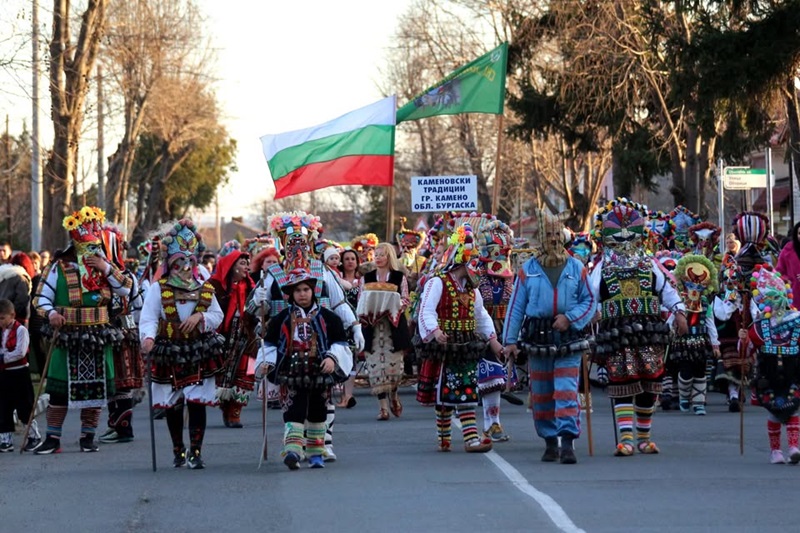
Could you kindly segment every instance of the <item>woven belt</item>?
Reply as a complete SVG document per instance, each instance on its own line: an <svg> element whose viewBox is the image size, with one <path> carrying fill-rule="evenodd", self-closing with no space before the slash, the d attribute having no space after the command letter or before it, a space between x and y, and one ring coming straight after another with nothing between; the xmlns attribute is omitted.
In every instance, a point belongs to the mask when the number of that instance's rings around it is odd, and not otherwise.
<svg viewBox="0 0 800 533"><path fill-rule="evenodd" d="M110 321L107 307L63 307L56 310L65 317L67 325L97 325L106 324Z"/></svg>

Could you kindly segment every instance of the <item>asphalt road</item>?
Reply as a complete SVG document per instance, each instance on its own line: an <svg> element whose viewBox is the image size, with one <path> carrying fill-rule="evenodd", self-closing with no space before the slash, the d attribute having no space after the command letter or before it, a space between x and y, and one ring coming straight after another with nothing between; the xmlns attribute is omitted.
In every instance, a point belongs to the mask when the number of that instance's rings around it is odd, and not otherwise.
<svg viewBox="0 0 800 533"><path fill-rule="evenodd" d="M171 446L164 421L156 421L158 472L152 473L146 407L140 404L135 411L135 442L102 445L99 454L79 453L77 442L79 426L78 412L71 412L65 425L63 453L49 456L0 454L0 531L101 532L311 531L340 532L470 531L705 532L776 532L797 531L795 510L800 466L769 465L764 410L748 406L745 418L745 454L739 455L739 415L728 413L719 394L709 395L709 414L703 418L688 413L658 412L653 420L654 438L663 452L656 456L613 457L614 441L609 401L596 390L593 419L594 457L588 457L586 424L577 445L578 465L540 463L544 443L535 436L531 415L524 408L503 403L502 421L512 440L498 444L490 454L465 454L454 426L453 453L437 453L433 410L415 404L411 387L402 391L405 408L402 418L376 422L377 404L365 389L357 389L357 407L338 410L335 434L336 461L319 470L288 471L279 458L282 424L279 411L268 410L269 460L257 471L261 438L260 403L254 401L243 413L244 429L224 429L219 411L210 409L204 451L206 470L172 469Z"/></svg>

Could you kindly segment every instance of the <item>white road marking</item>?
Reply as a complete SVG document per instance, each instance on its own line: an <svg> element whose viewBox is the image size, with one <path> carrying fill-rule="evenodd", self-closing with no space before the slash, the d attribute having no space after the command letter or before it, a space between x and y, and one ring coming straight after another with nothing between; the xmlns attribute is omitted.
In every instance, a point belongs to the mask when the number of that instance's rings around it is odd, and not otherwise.
<svg viewBox="0 0 800 533"><path fill-rule="evenodd" d="M516 488L534 500L544 511L555 525L562 531L566 533L585 533L585 531L579 528L569 517L562 507L550 496L532 486L521 473L494 451L490 451L484 454L513 484ZM460 422L454 415L453 420L453 425L462 428Z"/></svg>

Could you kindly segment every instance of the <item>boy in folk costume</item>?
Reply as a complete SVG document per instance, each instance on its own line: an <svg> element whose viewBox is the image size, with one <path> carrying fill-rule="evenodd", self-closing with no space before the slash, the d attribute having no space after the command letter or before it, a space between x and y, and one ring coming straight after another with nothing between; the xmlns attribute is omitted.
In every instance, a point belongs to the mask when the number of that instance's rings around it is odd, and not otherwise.
<svg viewBox="0 0 800 533"><path fill-rule="evenodd" d="M327 405L332 384L347 377L352 367L352 354L349 349L343 324L335 313L317 305L315 294L317 280L307 271L298 268L291 271L280 289L287 295L289 305L270 320L264 340L266 349L259 351L256 375L257 380L267 375L269 380L280 385L283 402L284 433L283 462L291 470L297 470L304 450L311 468L324 468L324 463Z"/></svg>
<svg viewBox="0 0 800 533"><path fill-rule="evenodd" d="M791 305L793 298L791 283L784 279L767 265L758 265L754 269L750 283L753 301L763 317L746 330L739 332L742 342L750 341L757 357L757 376L754 382L754 391L758 403L768 411L767 427L770 449L770 463L783 464L786 460L781 450L781 426L786 425L789 459L790 464L800 463L800 418L797 413L800 408L800 314Z"/></svg>
<svg viewBox="0 0 800 533"><path fill-rule="evenodd" d="M50 393L50 405L47 411L47 430L45 442L34 452L41 455L60 452L62 426L69 407L81 408L81 428L80 449L84 452L98 451L94 438L102 407L115 393L112 344L122 340L121 332L110 323L108 306L114 293L126 298L133 287L132 280L104 255L102 240L103 211L97 208L86 206L64 219L63 226L68 230L72 243L42 278L34 304L38 313L49 321L50 328L56 330L53 336L54 346L48 371L46 392Z"/></svg>
<svg viewBox="0 0 800 533"><path fill-rule="evenodd" d="M241 409L248 404L249 394L254 388L254 367L256 347L252 317L245 313L246 302L255 284L250 277L250 254L234 248L228 255L220 257L209 283L214 287L217 300L224 314L223 323L217 331L225 337L225 366L216 376L218 397L225 427L234 428L241 428Z"/></svg>
<svg viewBox="0 0 800 533"><path fill-rule="evenodd" d="M713 308L720 345L721 356L716 377L718 384L718 390L727 391L728 403L728 411L733 412L740 412L740 389L742 385L742 381L749 373L752 365L750 358L742 358L739 351L739 342L738 333L743 323L743 313L749 312L752 324L753 312L752 302L749 310L744 310L744 299L742 295L744 288L744 283L741 269L736 262L729 254L725 256L719 278L720 284L720 292L714 299Z"/></svg>
<svg viewBox="0 0 800 533"><path fill-rule="evenodd" d="M29 344L28 330L16 318L14 304L10 300L2 299L0 305L0 453L14 452L13 435L15 430L14 411L16 410L20 420L26 421L30 419L31 412L34 408L34 393L31 380L27 355ZM33 419L24 447L24 451L33 451L41 442L37 422Z"/></svg>
<svg viewBox="0 0 800 533"><path fill-rule="evenodd" d="M112 323L122 332L122 341L114 346L113 353L116 392L108 403L108 430L98 439L104 443L120 443L133 441L132 413L135 391L140 390L143 384L144 367L141 355L138 327L134 318L143 303L135 276L125 266L125 251L127 244L119 229L110 225L105 225L102 232L104 253L114 266L125 276L131 280L131 287L127 295L114 295L110 307L110 316Z"/></svg>
<svg viewBox="0 0 800 533"><path fill-rule="evenodd" d="M222 368L224 338L216 333L224 317L212 285L199 279L196 251L203 246L194 224L189 219L181 219L160 235L165 270L160 279L148 289L140 317L140 337L144 354L152 351L152 400L154 408L166 409L166 419L173 446L174 459L173 466L177 468L188 464L189 469L203 469L204 463L201 454L206 424L206 406L216 405L216 391L214 375ZM187 407L190 443L188 454L183 439L184 403Z"/></svg>
<svg viewBox="0 0 800 533"><path fill-rule="evenodd" d="M246 311L254 316L260 316L263 308L268 318L273 318L289 305L281 289L289 279L289 273L296 268L306 270L317 282L314 289L317 304L321 307L331 309L342 321L346 330L351 329L356 351L364 351L364 339L360 325L351 307L347 304L341 287L337 281L337 276L325 268L322 262L312 257L312 244L318 239L322 226L319 217L300 211L275 214L270 220L269 226L272 232L281 243L284 256L283 263L270 265L254 291ZM336 460L332 442L332 431L335 420L335 408L333 403L329 402L325 440L325 460Z"/></svg>
<svg viewBox="0 0 800 533"><path fill-rule="evenodd" d="M479 289L484 306L492 319L496 332L502 332L514 281L514 276L509 263L508 256L514 235L508 225L498 220L493 216L487 215L484 222L477 231L477 245L479 249L480 278ZM500 412L501 396L509 380L515 380L515 375L509 376L504 364L495 357L491 352L487 351L479 362L478 369L479 389L482 401L484 426L483 434L494 442L508 441L510 437L505 431L500 421ZM512 400L517 397L506 396Z"/></svg>
<svg viewBox="0 0 800 533"><path fill-rule="evenodd" d="M706 373L707 361L720 358L719 342L710 299L717 291L717 270L708 258L702 255L686 254L678 261L675 273L686 311L688 332L672 340L669 366L676 365L678 373L679 405L681 411L687 412L691 409L695 415L706 415L707 377Z"/></svg>
<svg viewBox="0 0 800 533"><path fill-rule="evenodd" d="M563 222L557 217L540 210L537 214L538 229L536 254L520 268L514 285L502 338L510 353L516 356L521 351L528 359L535 426L537 434L545 440L546 447L541 461L576 464L573 442L580 434L578 397L579 372L584 353L588 352L589 344L584 329L593 318L596 307L594 298L588 283L588 273L581 262L568 254L565 248L566 238ZM561 438L561 450L557 445Z"/></svg>
<svg viewBox="0 0 800 533"><path fill-rule="evenodd" d="M659 453L659 449L651 439L651 422L656 399L662 388L661 378L664 370L664 353L669 331L661 316L661 305L674 314L678 333L682 335L688 332L684 305L678 293L652 258L646 255L642 245L645 231L646 207L624 199L616 199L599 210L595 218L595 232L603 238L603 257L592 273L591 284L594 295L600 306L600 317L596 339L595 361L608 367L609 375L608 394L613 400L618 443L615 456L630 456L637 450L645 454Z"/></svg>
<svg viewBox="0 0 800 533"><path fill-rule="evenodd" d="M418 329L422 340L421 353L436 369L435 404L439 451L446 452L451 449L451 421L454 410L460 418L466 453L479 453L489 451L493 445L491 439L479 437L476 425L476 408L479 398L477 372L477 364L488 344L496 357L503 357L503 347L497 340L492 319L484 307L481 295L477 289L480 274L477 265L477 251L471 226L466 222L456 228L448 240L449 246L443 257L443 268L427 281L420 302Z"/></svg>

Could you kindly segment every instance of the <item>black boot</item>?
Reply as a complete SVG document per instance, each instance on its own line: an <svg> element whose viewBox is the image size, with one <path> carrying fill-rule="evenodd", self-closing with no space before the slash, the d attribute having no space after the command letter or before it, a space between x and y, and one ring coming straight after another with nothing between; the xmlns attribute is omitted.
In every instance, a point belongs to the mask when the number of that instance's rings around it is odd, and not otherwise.
<svg viewBox="0 0 800 533"><path fill-rule="evenodd" d="M541 461L546 462L556 462L559 458L558 439L555 437L548 437L550 438L545 438L546 448L542 456Z"/></svg>
<svg viewBox="0 0 800 533"><path fill-rule="evenodd" d="M561 439L560 460L561 464L575 464L577 461L574 451L573 446L573 436L562 436Z"/></svg>

